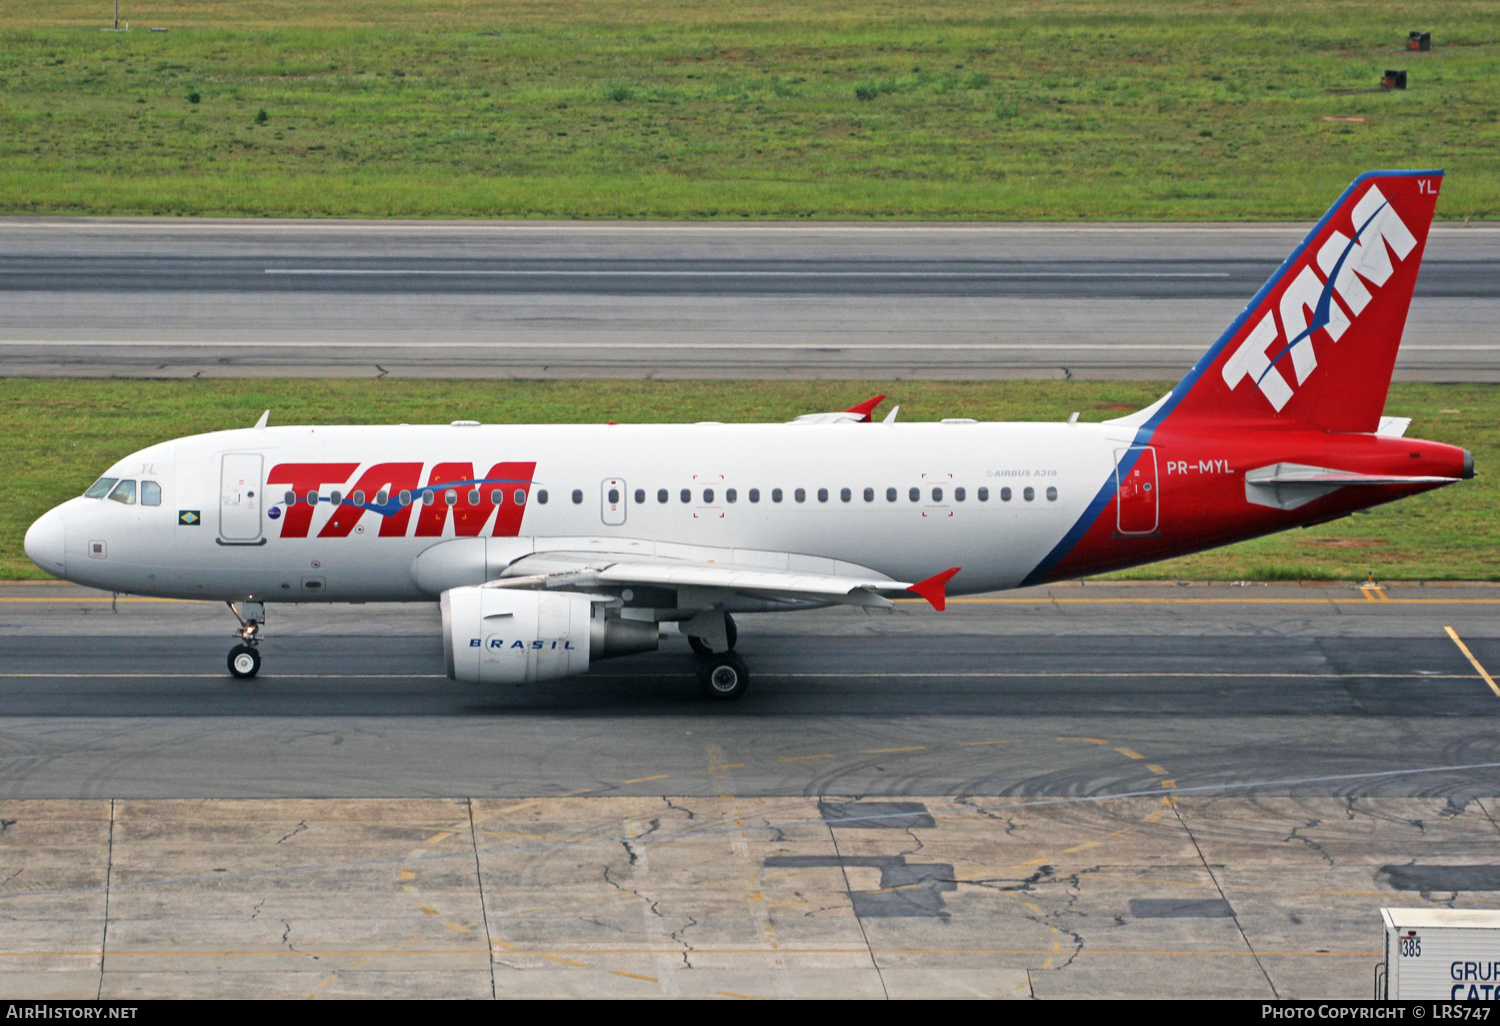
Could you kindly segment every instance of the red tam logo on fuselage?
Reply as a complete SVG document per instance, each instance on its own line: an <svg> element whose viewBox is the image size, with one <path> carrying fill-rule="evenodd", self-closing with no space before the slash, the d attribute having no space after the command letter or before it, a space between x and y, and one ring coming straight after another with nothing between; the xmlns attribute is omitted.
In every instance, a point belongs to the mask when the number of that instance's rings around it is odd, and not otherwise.
<svg viewBox="0 0 1500 1026"><path fill-rule="evenodd" d="M424 487L419 484L424 463L373 463L350 488L348 484L359 463L291 463L275 465L267 477L267 485L287 485L285 496L271 507L273 520L283 507L281 538L308 538L318 503L327 503L332 512L318 532L318 538L347 538L368 513L380 517L379 537L406 537L414 508L418 511L416 537L442 537L451 520L455 537L479 537L491 524L490 536L518 536L533 483L535 462L502 462L494 464L482 477L475 475L473 463L436 463Z"/></svg>

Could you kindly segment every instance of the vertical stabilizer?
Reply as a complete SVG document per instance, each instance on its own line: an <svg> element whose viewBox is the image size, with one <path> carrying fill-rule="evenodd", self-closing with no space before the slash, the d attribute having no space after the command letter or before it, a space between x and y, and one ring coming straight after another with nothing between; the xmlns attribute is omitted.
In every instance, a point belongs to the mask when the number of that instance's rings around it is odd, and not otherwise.
<svg viewBox="0 0 1500 1026"><path fill-rule="evenodd" d="M1153 425L1167 418L1223 418L1251 422L1297 421L1332 431L1374 432L1379 424L1443 175L1442 171L1373 171L1358 177L1152 417Z"/></svg>

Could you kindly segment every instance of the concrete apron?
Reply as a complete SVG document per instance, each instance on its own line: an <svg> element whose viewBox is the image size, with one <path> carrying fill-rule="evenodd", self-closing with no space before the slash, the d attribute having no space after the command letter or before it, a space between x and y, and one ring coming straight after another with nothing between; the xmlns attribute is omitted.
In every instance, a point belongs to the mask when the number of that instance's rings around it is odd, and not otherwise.
<svg viewBox="0 0 1500 1026"><path fill-rule="evenodd" d="M1169 767L1150 766L1162 793L1110 800L976 797L891 799L741 798L727 793L735 767L708 753L721 794L707 797L566 797L523 799L29 800L0 802L0 991L13 998L290 997L988 997L1369 997L1381 943L1381 905L1493 908L1500 882L1441 873L1494 859L1496 801L1407 798L1224 798L1175 796Z"/></svg>

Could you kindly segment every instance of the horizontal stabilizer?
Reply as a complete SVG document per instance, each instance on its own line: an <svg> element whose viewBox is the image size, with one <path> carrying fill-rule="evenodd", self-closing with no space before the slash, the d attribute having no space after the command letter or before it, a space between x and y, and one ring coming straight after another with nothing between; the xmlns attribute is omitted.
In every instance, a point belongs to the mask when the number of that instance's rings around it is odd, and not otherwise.
<svg viewBox="0 0 1500 1026"><path fill-rule="evenodd" d="M1252 504L1287 510L1293 510L1344 487L1443 485L1453 483L1457 478L1439 476L1367 474L1291 463L1279 463L1247 472L1244 476L1246 500Z"/></svg>
<svg viewBox="0 0 1500 1026"><path fill-rule="evenodd" d="M1248 472L1245 476L1247 482L1264 485L1322 485L1326 484L1370 486L1437 483L1451 483L1459 479L1444 476L1376 475L1307 466L1296 464L1277 464L1270 467Z"/></svg>
<svg viewBox="0 0 1500 1026"><path fill-rule="evenodd" d="M843 411L825 412L800 415L789 423L813 424L832 423L871 423L873 410L887 397L884 395L877 395Z"/></svg>

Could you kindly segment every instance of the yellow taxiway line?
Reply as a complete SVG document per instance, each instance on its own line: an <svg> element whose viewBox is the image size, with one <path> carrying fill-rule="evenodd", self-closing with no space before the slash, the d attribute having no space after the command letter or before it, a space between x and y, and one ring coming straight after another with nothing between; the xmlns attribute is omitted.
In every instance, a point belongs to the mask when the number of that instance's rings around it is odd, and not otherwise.
<svg viewBox="0 0 1500 1026"><path fill-rule="evenodd" d="M1500 698L1500 687L1473 654L1467 646L1460 638L1451 626L1445 626L1444 630L1495 694Z"/></svg>

